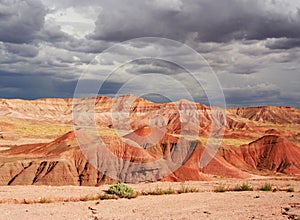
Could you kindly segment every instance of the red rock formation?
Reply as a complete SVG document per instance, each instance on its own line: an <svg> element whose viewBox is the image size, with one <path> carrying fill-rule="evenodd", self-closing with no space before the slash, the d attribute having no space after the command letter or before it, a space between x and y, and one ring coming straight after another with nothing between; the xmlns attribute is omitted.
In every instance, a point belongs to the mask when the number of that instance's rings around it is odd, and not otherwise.
<svg viewBox="0 0 300 220"><path fill-rule="evenodd" d="M135 179L150 181L160 179L164 181L209 180L213 176L239 178L246 178L253 174L261 175L279 172L285 174L300 174L300 167L297 159L300 155L297 143L300 139L299 130L299 109L287 107L257 107L228 109L226 118L223 117L222 110L216 107L210 107L184 100L172 103L157 104L132 95L125 95L117 98L102 97L82 99L44 99L29 101L0 99L0 141L3 139L3 144L0 142L0 185L27 184L76 185L96 185L109 181L113 181L108 174L100 171L112 166L112 176L120 177L125 181L131 182ZM78 133L70 132L49 143L12 146L6 149L8 141L13 141L17 138L23 138L18 131L22 128L17 124L27 120L31 124L44 124L72 125L73 100L75 104L74 108L85 113L78 116L78 122L83 122L87 127L96 125L94 133L98 133L98 127L107 152L97 146L97 139L87 132ZM216 154L209 155L204 142L196 141L200 137L206 140L212 133L214 138L221 138L224 129L224 138L249 140L250 144L237 147L222 145ZM117 159L112 162L105 160L105 153L109 153ZM79 134L81 141L87 144L80 149L76 138ZM213 158L206 166L201 167L202 159ZM14 139L8 137L6 131L13 131ZM154 163L160 160L164 161L154 167L147 164ZM15 124L13 124L13 119L23 119ZM86 156L93 158L94 162L86 160ZM130 162L137 163L137 168L131 166ZM45 135L46 131L42 131L40 136ZM265 136L252 142L260 136ZM124 137L119 134L125 132Z"/></svg>
<svg viewBox="0 0 300 220"><path fill-rule="evenodd" d="M267 171L278 172L288 174L300 174L300 148L286 139L286 138L275 135L267 135L247 145L244 145L240 147L233 147L225 149L222 149L221 153L224 159L236 167L242 170L253 172L262 171Z"/></svg>
<svg viewBox="0 0 300 220"><path fill-rule="evenodd" d="M246 107L234 109L229 110L239 116L250 120L257 121L266 122L270 122L276 124L294 123L299 124L300 122L300 113L299 109L294 108L290 107L280 106L265 106L261 107Z"/></svg>

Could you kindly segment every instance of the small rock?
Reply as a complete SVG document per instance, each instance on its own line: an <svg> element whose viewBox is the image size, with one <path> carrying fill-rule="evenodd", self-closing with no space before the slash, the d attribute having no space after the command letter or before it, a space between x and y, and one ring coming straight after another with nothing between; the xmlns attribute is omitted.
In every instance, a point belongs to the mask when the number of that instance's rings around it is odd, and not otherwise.
<svg viewBox="0 0 300 220"><path fill-rule="evenodd" d="M253 198L261 198L259 197L261 196L257 195Z"/></svg>
<svg viewBox="0 0 300 220"><path fill-rule="evenodd" d="M291 206L287 205L285 206L283 206L282 209L283 212L288 212L290 210Z"/></svg>
<svg viewBox="0 0 300 220"><path fill-rule="evenodd" d="M282 215L288 215L288 213L284 211L283 210Z"/></svg>
<svg viewBox="0 0 300 220"><path fill-rule="evenodd" d="M97 210L91 207L88 207L89 210L95 211Z"/></svg>
<svg viewBox="0 0 300 220"><path fill-rule="evenodd" d="M298 215L296 215L292 214L288 216L288 219L293 219L294 220L299 219L300 216Z"/></svg>
<svg viewBox="0 0 300 220"><path fill-rule="evenodd" d="M206 211L202 212L205 214L212 214L210 212Z"/></svg>

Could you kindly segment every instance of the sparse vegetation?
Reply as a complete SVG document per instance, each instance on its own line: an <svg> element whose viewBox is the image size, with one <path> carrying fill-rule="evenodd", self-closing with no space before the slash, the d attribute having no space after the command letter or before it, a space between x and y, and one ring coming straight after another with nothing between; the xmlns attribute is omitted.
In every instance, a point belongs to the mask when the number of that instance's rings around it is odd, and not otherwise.
<svg viewBox="0 0 300 220"><path fill-rule="evenodd" d="M199 192L199 189L195 187L192 187L186 186L183 184L181 184L181 187L178 191L179 194L186 193L192 193Z"/></svg>
<svg viewBox="0 0 300 220"><path fill-rule="evenodd" d="M272 187L271 184L267 183L266 183L260 188L259 189L259 190L264 191L272 191Z"/></svg>
<svg viewBox="0 0 300 220"><path fill-rule="evenodd" d="M100 199L101 196L99 195L94 196L92 195L85 195L87 196L80 197L79 200L82 201L91 201Z"/></svg>
<svg viewBox="0 0 300 220"><path fill-rule="evenodd" d="M48 198L42 197L44 198L39 198L41 199L37 202L40 203L51 203L52 201Z"/></svg>
<svg viewBox="0 0 300 220"><path fill-rule="evenodd" d="M243 184L239 186L238 184L233 190L234 191L253 191L253 187L251 186L247 183L243 183Z"/></svg>
<svg viewBox="0 0 300 220"><path fill-rule="evenodd" d="M108 194L112 194L116 195L121 198L134 198L138 195L135 195L134 189L123 183L116 183L118 184L111 185L108 190L107 192Z"/></svg>
<svg viewBox="0 0 300 220"><path fill-rule="evenodd" d="M174 194L178 193L170 186L166 189L163 189L157 186L154 190L153 190L145 193L144 191L143 195L159 195L170 194Z"/></svg>
<svg viewBox="0 0 300 220"><path fill-rule="evenodd" d="M72 131L72 127L68 125L59 125L54 123L52 124L43 123L37 124L31 121L23 119L18 119L16 118L12 120L11 119L7 119L1 118L1 122L8 123L8 127L13 129L19 134L26 137L36 138L34 137L43 138L51 138L59 136L64 134L70 131Z"/></svg>
<svg viewBox="0 0 300 220"><path fill-rule="evenodd" d="M214 192L224 192L229 191L228 187L226 187L226 186L222 184L218 186L214 189Z"/></svg>
<svg viewBox="0 0 300 220"><path fill-rule="evenodd" d="M135 192L133 188L123 183L116 184L110 185L108 191L101 192L96 194L84 195L80 197L56 198L52 198L42 197L34 199L11 200L5 199L0 200L0 203L28 204L42 204L46 203L67 202L81 202L99 200L107 200L123 198L129 198L127 199L136 198L137 196L154 195L165 195L174 194L191 193L200 192L199 188L190 186L183 183L177 188L176 186L175 190L170 184L168 188L161 188L159 184L156 185L155 188L151 188L147 190L143 190L140 192ZM247 181L234 187L228 186L221 182L212 190L217 193L225 192L248 191L253 191L254 189ZM282 187L275 187L270 184L272 183L263 183L260 188L256 186L255 190L267 191L271 191L275 192L278 191L295 192L294 184L288 184Z"/></svg>
<svg viewBox="0 0 300 220"><path fill-rule="evenodd" d="M295 192L294 188L294 184L289 184L287 185L288 187L286 191L289 192Z"/></svg>
<svg viewBox="0 0 300 220"><path fill-rule="evenodd" d="M114 194L110 194L106 193L100 196L100 200L106 200L115 199L119 199L119 196L118 196Z"/></svg>
<svg viewBox="0 0 300 220"><path fill-rule="evenodd" d="M287 187L287 192L295 192L294 187L289 187L288 189Z"/></svg>

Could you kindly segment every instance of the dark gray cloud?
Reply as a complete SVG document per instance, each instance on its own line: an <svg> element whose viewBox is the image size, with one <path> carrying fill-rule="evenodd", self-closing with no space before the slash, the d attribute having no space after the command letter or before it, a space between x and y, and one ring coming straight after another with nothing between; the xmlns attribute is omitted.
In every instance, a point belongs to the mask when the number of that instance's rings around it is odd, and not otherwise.
<svg viewBox="0 0 300 220"><path fill-rule="evenodd" d="M95 39L114 41L121 41L133 38L147 36L153 36L166 37L183 41L191 34L196 34L195 37L200 41L205 41L226 42L235 39L256 39L260 40L270 38L279 38L283 37L294 38L300 38L300 11L294 12L289 8L282 8L282 10L288 10L283 13L272 8L281 7L280 1L241 0L211 1L197 1L193 0L181 1L163 1L160 3L157 1L139 1L125 0L120 4L116 1L106 1L102 4L103 10L100 14L96 24L96 28L94 34L90 36Z"/></svg>
<svg viewBox="0 0 300 220"><path fill-rule="evenodd" d="M44 22L44 18L47 12L44 6L40 0L28 0L24 1L18 0L8 1L10 0L0 0L0 41L6 42L17 43L27 43L32 42L35 38L37 33L43 28Z"/></svg>
<svg viewBox="0 0 300 220"><path fill-rule="evenodd" d="M42 74L38 75L34 74L30 74L7 72L0 71L1 80L0 83L0 92L2 98L14 98L33 99L47 97L73 97L73 93L76 86L77 80L71 79L67 80L53 75L54 74Z"/></svg>
<svg viewBox="0 0 300 220"><path fill-rule="evenodd" d="M237 106L244 105L242 106L257 105L274 105L279 104L281 98L280 89L275 86L271 84L267 84L261 83L263 84L259 84L251 86L239 87L223 88L227 103L231 106Z"/></svg>
<svg viewBox="0 0 300 220"><path fill-rule="evenodd" d="M67 41L63 41L56 43L57 46L61 48L63 48L70 51L86 53L98 54L102 52L106 49L111 45L111 43L106 41L102 41L90 39L77 39L69 37L69 40Z"/></svg>
<svg viewBox="0 0 300 220"><path fill-rule="evenodd" d="M270 48L271 49L281 49L285 50L294 48L299 47L300 47L300 38L280 38L282 39L277 39L266 43L266 47Z"/></svg>
<svg viewBox="0 0 300 220"><path fill-rule="evenodd" d="M137 60L131 62L131 68L126 70L133 74L140 74L157 73L167 75L175 75L180 73L185 72L185 70L176 64L163 60L153 59L149 59L146 58Z"/></svg>
<svg viewBox="0 0 300 220"><path fill-rule="evenodd" d="M28 44L18 44L6 43L5 46L5 50L6 48L7 52L11 53L24 57L28 57L32 58L37 56L39 52L38 48L36 46Z"/></svg>

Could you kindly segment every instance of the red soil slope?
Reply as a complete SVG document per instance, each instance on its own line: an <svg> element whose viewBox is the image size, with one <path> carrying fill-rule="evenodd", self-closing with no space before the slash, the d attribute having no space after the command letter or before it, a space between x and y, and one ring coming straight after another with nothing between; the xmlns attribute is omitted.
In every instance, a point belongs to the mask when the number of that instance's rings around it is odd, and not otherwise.
<svg viewBox="0 0 300 220"><path fill-rule="evenodd" d="M300 148L283 137L275 135L267 135L257 140L250 143L250 144L239 147L233 147L222 149L220 152L223 158L230 163L239 169L257 173L258 172L270 171L274 173L278 172L288 174L300 174Z"/></svg>

